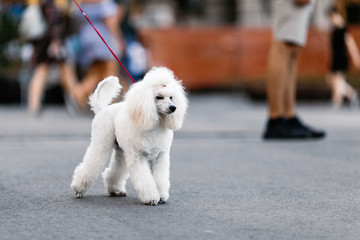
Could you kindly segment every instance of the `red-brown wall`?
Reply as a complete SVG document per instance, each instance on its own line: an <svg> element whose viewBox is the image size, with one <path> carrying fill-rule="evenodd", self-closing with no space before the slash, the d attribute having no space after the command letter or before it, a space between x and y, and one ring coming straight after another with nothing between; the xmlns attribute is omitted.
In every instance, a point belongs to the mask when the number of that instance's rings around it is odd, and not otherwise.
<svg viewBox="0 0 360 240"><path fill-rule="evenodd" d="M268 52L271 41L271 30L267 28L240 28L236 27L202 28L180 28L144 30L140 34L144 43L151 53L152 59L151 64L156 66L163 65L171 68L188 89L192 90L229 87L247 85L258 85L263 83L267 60ZM329 32L324 30L310 29L307 46L301 51L298 72L300 81L309 77L318 81L323 81L325 75L328 69L330 55L329 48ZM360 48L360 27L353 27L350 30L353 34Z"/></svg>

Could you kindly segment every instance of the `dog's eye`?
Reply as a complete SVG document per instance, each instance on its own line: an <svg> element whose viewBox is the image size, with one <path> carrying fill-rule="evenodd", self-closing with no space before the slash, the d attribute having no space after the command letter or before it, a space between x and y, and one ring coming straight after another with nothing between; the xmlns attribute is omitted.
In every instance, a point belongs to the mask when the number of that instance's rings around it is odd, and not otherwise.
<svg viewBox="0 0 360 240"><path fill-rule="evenodd" d="M156 96L156 99L159 100L163 100L165 98L162 96Z"/></svg>
<svg viewBox="0 0 360 240"><path fill-rule="evenodd" d="M174 98L171 96L170 99L171 100Z"/></svg>

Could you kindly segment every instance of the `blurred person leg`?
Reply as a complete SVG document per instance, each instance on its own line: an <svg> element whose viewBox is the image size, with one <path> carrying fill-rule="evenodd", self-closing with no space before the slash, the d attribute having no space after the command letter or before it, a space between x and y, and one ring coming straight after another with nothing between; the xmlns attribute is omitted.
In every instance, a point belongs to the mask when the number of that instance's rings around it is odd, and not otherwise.
<svg viewBox="0 0 360 240"><path fill-rule="evenodd" d="M84 110L87 108L88 97L92 94L96 87L98 83L108 76L113 75L118 76L118 69L114 61L95 61L91 65L86 72L84 77L81 82L74 87L74 95L76 100L79 104L80 108Z"/></svg>
<svg viewBox="0 0 360 240"><path fill-rule="evenodd" d="M86 72L84 77L81 82L74 87L74 96L79 105L80 108L84 110L87 108L88 97L92 94L99 82L109 76L119 76L119 68L118 63L112 60L106 61L97 61L92 64ZM125 93L128 85L123 78L120 78L121 85L125 88Z"/></svg>
<svg viewBox="0 0 360 240"><path fill-rule="evenodd" d="M61 85L64 91L64 97L65 105L68 111L71 115L76 115L80 110L79 104L75 96L76 93L75 90L78 83L77 76L72 66L65 62L59 64L60 74Z"/></svg>
<svg viewBox="0 0 360 240"><path fill-rule="evenodd" d="M41 18L43 19L45 25L47 26L44 32L38 36L29 39L34 46L34 50L32 58L32 63L35 67L34 73L30 81L28 101L28 107L30 112L34 114L38 114L41 108L41 103L44 92L47 76L49 72L49 65L55 63L61 63L64 59L64 53L62 50L62 35L63 33L61 23L59 19L58 11L56 6L52 0L43 0L38 2L40 9Z"/></svg>
<svg viewBox="0 0 360 240"><path fill-rule="evenodd" d="M98 83L106 77L112 75L119 76L119 67L112 54L96 34L92 26L85 20L83 15L78 11L76 16L80 24L79 31L79 38L82 48L81 57L78 58L80 66L85 70L85 75L80 84L75 87L75 97L81 108L86 109L87 107L88 98L95 89ZM116 55L121 58L122 49L124 46L122 36L119 30L119 16L120 18L119 6L113 1L104 1L82 0L81 7L96 27L97 31L101 33L102 37Z"/></svg>
<svg viewBox="0 0 360 240"><path fill-rule="evenodd" d="M87 102L88 102L88 98L94 90L99 82L101 81L103 76L104 66L103 62L97 61L99 62L94 62L88 69L86 72L84 77L80 83L75 87L74 91L74 95L81 109L84 110L88 107Z"/></svg>
<svg viewBox="0 0 360 240"><path fill-rule="evenodd" d="M351 85L347 83L345 78L345 74L341 72L330 73L330 82L332 94L331 98L332 100L332 104L335 109L339 109L343 104L345 99L349 100L350 106L357 106L358 104L358 95L356 91Z"/></svg>
<svg viewBox="0 0 360 240"><path fill-rule="evenodd" d="M332 91L332 103L334 108L336 109L340 108L343 104L345 99L349 101L350 106L358 106L358 100L357 93L353 87L348 83L346 81L346 74L349 68L349 60L350 58L355 66L360 65L360 55L353 37L347 29L345 20L336 7L332 6L329 11L329 18L331 25L332 29L331 36L331 56L332 56L330 68L330 84Z"/></svg>
<svg viewBox="0 0 360 240"><path fill-rule="evenodd" d="M352 87L346 80L344 77L345 93L345 95L348 100L349 100L350 106L351 107L359 107L359 100L357 90Z"/></svg>
<svg viewBox="0 0 360 240"><path fill-rule="evenodd" d="M42 104L42 100L47 77L49 70L49 65L46 63L41 63L36 66L34 73L30 81L29 89L28 102L28 109L31 114L37 114L40 112Z"/></svg>
<svg viewBox="0 0 360 240"><path fill-rule="evenodd" d="M287 74L287 78L285 81L284 106L284 115L287 119L294 118L296 115L296 101L297 79L297 69L298 59L300 48L300 47L294 44L288 43L286 43L287 47L287 55L288 61Z"/></svg>
<svg viewBox="0 0 360 240"><path fill-rule="evenodd" d="M73 93L75 87L77 83L77 77L72 67L65 63L61 63L59 66L60 70L61 83L64 90L69 92Z"/></svg>
<svg viewBox="0 0 360 240"><path fill-rule="evenodd" d="M306 138L310 137L310 132L302 128L291 127L286 120L296 118L295 103L296 105L296 85L297 63L299 48L297 45L285 42L278 41L274 41L271 48L268 61L267 78L267 90L269 114L269 118L265 133L264 138L268 139L273 138Z"/></svg>
<svg viewBox="0 0 360 240"><path fill-rule="evenodd" d="M339 73L331 73L329 79L330 77L330 80L332 95L331 97L333 106L335 108L339 108L342 106L345 88L344 83L343 74Z"/></svg>
<svg viewBox="0 0 360 240"><path fill-rule="evenodd" d="M119 63L111 60L112 61L106 61L105 64L104 69L105 67L103 79L109 76L117 76L119 79L122 89L121 91L123 94L126 93L129 87L129 84L124 77L120 73Z"/></svg>
<svg viewBox="0 0 360 240"><path fill-rule="evenodd" d="M272 119L284 117L290 118L295 116L296 81L297 65L297 59L299 47L293 44L282 42L274 41L271 48L268 61L267 78L267 90L269 110L269 117Z"/></svg>
<svg viewBox="0 0 360 240"><path fill-rule="evenodd" d="M275 3L274 36L274 40L271 46L268 62L267 77L267 91L268 97L269 117L264 136L265 139L288 138L317 138L325 136L325 132L315 130L303 124L296 115L295 104L296 106L296 88L297 64L300 46L305 46L309 21L311 14L314 1L309 0L301 1L277 0Z"/></svg>

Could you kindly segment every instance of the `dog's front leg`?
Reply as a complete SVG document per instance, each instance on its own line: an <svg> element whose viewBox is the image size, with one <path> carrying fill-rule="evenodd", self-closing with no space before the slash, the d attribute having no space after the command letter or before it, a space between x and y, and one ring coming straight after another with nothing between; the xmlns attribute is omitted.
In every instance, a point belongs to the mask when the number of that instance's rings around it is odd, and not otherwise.
<svg viewBox="0 0 360 240"><path fill-rule="evenodd" d="M140 199L144 204L151 205L157 205L160 199L160 196L157 187L156 183L151 172L148 160L142 156L133 155L127 157L127 162L129 167L130 177L135 189L137 192Z"/></svg>
<svg viewBox="0 0 360 240"><path fill-rule="evenodd" d="M162 204L166 202L169 197L169 189L170 187L169 174L170 163L169 158L170 160L169 152L164 152L159 155L158 159L154 162L152 170L154 178L156 182L158 190L160 195L160 199L159 203Z"/></svg>

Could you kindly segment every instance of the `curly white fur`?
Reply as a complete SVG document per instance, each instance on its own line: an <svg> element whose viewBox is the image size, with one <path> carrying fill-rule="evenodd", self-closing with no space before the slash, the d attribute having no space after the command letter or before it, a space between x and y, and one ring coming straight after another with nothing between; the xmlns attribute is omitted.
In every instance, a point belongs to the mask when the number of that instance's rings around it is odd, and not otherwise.
<svg viewBox="0 0 360 240"><path fill-rule="evenodd" d="M173 138L173 130L181 129L188 105L188 101L180 81L176 80L172 71L163 67L151 69L146 75L143 80L132 85L122 102L110 105L113 98L119 94L121 87L116 77L108 77L100 83L90 99L91 106L96 114L92 124L91 143L86 152L83 161L75 169L71 186L77 197L81 198L89 188L104 167L112 149L114 149L109 166L102 174L105 186L110 195L121 196L126 196L126 180L130 177L141 201L146 204L155 205L166 202L169 197L170 180L169 182L170 150Z"/></svg>
<svg viewBox="0 0 360 240"><path fill-rule="evenodd" d="M112 101L115 98L120 94L122 87L119 82L119 78L112 76L106 78L101 82L99 83L97 88L93 94L89 97L89 103L91 107L91 111L92 109L96 115L99 111L109 105Z"/></svg>

